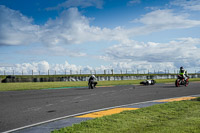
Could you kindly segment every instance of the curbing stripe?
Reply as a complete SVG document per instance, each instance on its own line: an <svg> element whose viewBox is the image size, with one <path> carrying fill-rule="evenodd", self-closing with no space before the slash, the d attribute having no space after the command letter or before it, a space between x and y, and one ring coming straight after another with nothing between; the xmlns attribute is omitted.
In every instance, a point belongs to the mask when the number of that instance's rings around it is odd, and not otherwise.
<svg viewBox="0 0 200 133"><path fill-rule="evenodd" d="M157 102L171 102L176 101L189 100L197 98L198 97L182 97L178 98L173 98L161 100L154 101Z"/></svg>
<svg viewBox="0 0 200 133"><path fill-rule="evenodd" d="M135 110L140 109L138 108L116 108L112 109L102 111L96 112L95 112L83 115L79 116L75 116L77 117L80 118L95 118L102 117L108 115L116 114L122 112L122 111Z"/></svg>

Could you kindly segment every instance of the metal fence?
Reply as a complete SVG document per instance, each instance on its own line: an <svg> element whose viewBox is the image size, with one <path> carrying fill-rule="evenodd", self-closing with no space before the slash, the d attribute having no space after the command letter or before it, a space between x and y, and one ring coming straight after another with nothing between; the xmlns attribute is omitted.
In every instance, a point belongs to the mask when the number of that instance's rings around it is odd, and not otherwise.
<svg viewBox="0 0 200 133"><path fill-rule="evenodd" d="M11 70L13 71L9 71L3 70L5 71L0 71L0 75L73 75L78 74L76 75L83 74L178 74L179 72L179 70L147 70L127 70L129 69L121 70L123 69L119 70L108 69L106 70L91 70L87 71L79 70L67 70L59 71L55 70L39 71L34 70L24 71L23 70L19 71ZM191 73L195 73L193 74L200 73L195 70L195 71Z"/></svg>
<svg viewBox="0 0 200 133"><path fill-rule="evenodd" d="M10 75L8 77L7 75L5 79L1 79L0 77L0 82L6 83L13 82L47 82L64 81L64 82L71 81L88 81L89 77L89 76L82 75L84 76L80 76L72 75L74 76L69 75L61 76L63 75L58 76L54 77L56 76L37 77L27 76L29 77L24 77L22 76L18 77ZM102 81L125 80L136 80L157 79L176 79L177 77L177 75L173 74L160 74L158 75L134 75L136 76L130 75L132 76L124 75L116 76L112 75L106 76L97 76L97 81ZM189 76L191 77L189 78L200 78L200 74L193 74Z"/></svg>

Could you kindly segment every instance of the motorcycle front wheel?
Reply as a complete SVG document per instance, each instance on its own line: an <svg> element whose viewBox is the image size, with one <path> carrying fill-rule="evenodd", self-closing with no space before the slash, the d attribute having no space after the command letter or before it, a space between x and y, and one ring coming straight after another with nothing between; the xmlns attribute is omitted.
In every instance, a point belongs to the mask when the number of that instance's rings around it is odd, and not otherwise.
<svg viewBox="0 0 200 133"><path fill-rule="evenodd" d="M179 80L178 78L175 82L175 86L178 87L180 86L179 81Z"/></svg>

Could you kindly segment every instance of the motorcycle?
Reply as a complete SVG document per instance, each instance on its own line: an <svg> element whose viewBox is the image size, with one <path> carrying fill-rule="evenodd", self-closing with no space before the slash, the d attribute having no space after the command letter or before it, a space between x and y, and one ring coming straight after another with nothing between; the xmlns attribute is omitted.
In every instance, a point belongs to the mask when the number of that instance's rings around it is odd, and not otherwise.
<svg viewBox="0 0 200 133"><path fill-rule="evenodd" d="M94 84L92 83L88 83L88 88L90 89L94 89Z"/></svg>
<svg viewBox="0 0 200 133"><path fill-rule="evenodd" d="M88 84L88 88L90 89L94 89L97 83L96 81L90 81Z"/></svg>
<svg viewBox="0 0 200 133"><path fill-rule="evenodd" d="M140 84L147 85L153 85L157 82L156 81L152 79L153 80L147 80L140 82Z"/></svg>
<svg viewBox="0 0 200 133"><path fill-rule="evenodd" d="M176 81L175 80L175 85L176 87L180 87L180 85L183 85L187 87L189 83L189 78L188 76L186 80L182 77L184 76L178 75Z"/></svg>

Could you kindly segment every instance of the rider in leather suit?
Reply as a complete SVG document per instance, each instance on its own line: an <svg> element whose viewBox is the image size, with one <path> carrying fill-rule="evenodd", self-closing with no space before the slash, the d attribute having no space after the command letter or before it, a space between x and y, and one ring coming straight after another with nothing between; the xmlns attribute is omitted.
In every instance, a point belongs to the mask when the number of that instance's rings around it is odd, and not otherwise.
<svg viewBox="0 0 200 133"><path fill-rule="evenodd" d="M184 78L185 82L187 79L188 75L187 70L186 70L181 66L180 68L179 75L183 76L181 77Z"/></svg>
<svg viewBox="0 0 200 133"><path fill-rule="evenodd" d="M97 82L95 81L96 79L97 78L93 75L91 75L88 82L88 86L90 84L94 84L94 88L96 86Z"/></svg>

